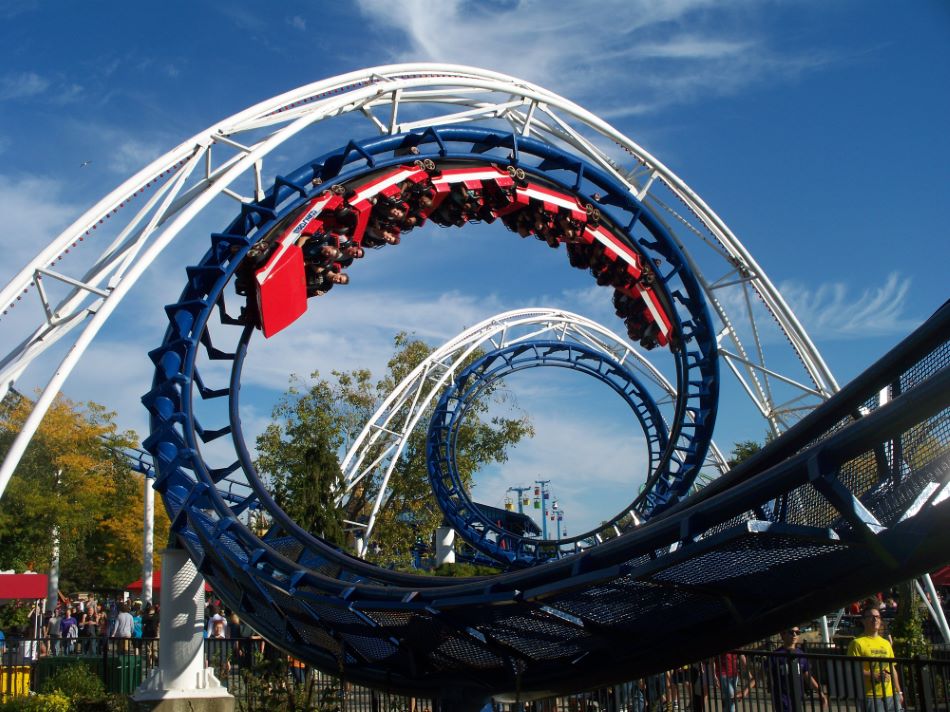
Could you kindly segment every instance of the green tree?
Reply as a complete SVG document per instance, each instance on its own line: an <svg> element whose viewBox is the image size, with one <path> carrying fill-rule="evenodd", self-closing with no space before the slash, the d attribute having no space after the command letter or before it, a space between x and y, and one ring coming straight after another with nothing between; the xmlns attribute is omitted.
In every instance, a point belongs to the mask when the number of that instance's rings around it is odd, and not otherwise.
<svg viewBox="0 0 950 712"><path fill-rule="evenodd" d="M402 456L394 469L389 498L377 520L374 537L377 547L375 558L381 562L406 566L411 558L412 545L418 539L431 543L436 528L442 524L443 516L433 498L426 465L425 428L417 428L408 439ZM527 414L517 413L517 418L493 413L492 405L504 404L507 394L496 384L485 390L458 428L455 445L457 469L463 485L470 494L474 476L480 468L492 462L502 463L508 460L508 451L524 438L533 436L534 432ZM431 353L432 348L423 341L401 332L395 339L396 352L388 364L389 372L376 388L380 397L384 397L413 369ZM469 361L474 361L484 354L474 353ZM419 421L427 424L429 413Z"/></svg>
<svg viewBox="0 0 950 712"><path fill-rule="evenodd" d="M343 511L340 507L330 506L342 483L342 475L337 457L330 447L324 434L318 433L315 444L303 451L301 462L275 481L274 493L277 504L299 525L329 542L339 545L344 545Z"/></svg>
<svg viewBox="0 0 950 712"><path fill-rule="evenodd" d="M80 555L75 561L71 560L64 570L68 581L78 590L115 589L121 588L142 576L144 502L143 491L145 484L144 476L136 472L128 472L128 484L114 494L108 511L104 512L98 525L88 533L80 546ZM154 539L153 570L158 571L161 565L161 552L169 538L170 522L157 494L154 512Z"/></svg>
<svg viewBox="0 0 950 712"><path fill-rule="evenodd" d="M909 657L930 655L931 647L927 640L923 630L924 617L914 580L902 582L898 587L900 600L892 630L894 641L895 655Z"/></svg>
<svg viewBox="0 0 950 712"><path fill-rule="evenodd" d="M762 445L754 440L737 441L733 447L732 452L727 464L732 468L743 462L762 449Z"/></svg>
<svg viewBox="0 0 950 712"><path fill-rule="evenodd" d="M342 509L335 506L333 498L342 478L336 452L341 446L340 424L343 416L330 383L319 379L308 389L303 389L300 380L292 376L290 389L281 398L273 411L274 420L257 439L258 458L255 465L261 473L269 477L272 493L278 505L300 526L331 543L344 545Z"/></svg>
<svg viewBox="0 0 950 712"><path fill-rule="evenodd" d="M75 586L118 587L129 582L105 576L96 557L103 553L89 547L100 544L94 535L106 523L125 517L129 508L138 500L141 513L141 480L136 480L117 449L135 445L135 433L120 433L114 422L114 414L93 402L78 404L59 396L51 406L25 453L0 502L0 568L47 570L51 562L53 530L58 530L60 542L61 589L69 590ZM0 406L0 453L5 454L32 408L31 401L12 391ZM137 547L113 554L126 563L141 561L141 518L139 514Z"/></svg>
<svg viewBox="0 0 950 712"><path fill-rule="evenodd" d="M271 479L275 496L283 497L285 512L307 510L297 521L319 536L321 526L312 522L334 519L365 520L380 485L379 479L362 483L343 505L343 511L336 511L328 490L327 472L337 473L330 465L326 451L337 456L356 436L380 403L408 373L430 354L433 348L421 340L401 332L394 338L394 352L381 379L375 382L367 369L332 373L332 380L321 379L318 373L311 374L312 384L307 386L293 376L289 390L279 401L273 412L274 421L258 439L258 470ZM424 428L418 428L410 436L392 474L389 494L377 518L372 558L380 563L408 566L416 540L430 541L443 516L433 498L426 468ZM509 448L534 432L526 416L508 417L492 413L491 403L500 401L502 392L490 388L460 428L457 443L457 461L460 474L467 487L480 466L493 462L505 462ZM319 477L322 495L304 492L312 461L319 451L322 464ZM369 461L378 453L370 453Z"/></svg>

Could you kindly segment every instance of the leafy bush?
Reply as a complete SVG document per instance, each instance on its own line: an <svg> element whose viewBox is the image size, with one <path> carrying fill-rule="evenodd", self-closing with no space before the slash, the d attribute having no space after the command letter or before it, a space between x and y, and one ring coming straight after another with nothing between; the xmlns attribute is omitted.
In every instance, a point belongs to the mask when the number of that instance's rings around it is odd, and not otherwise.
<svg viewBox="0 0 950 712"><path fill-rule="evenodd" d="M242 669L241 676L243 682L241 694L235 693L237 709L241 712L343 712L343 689L339 684L327 683L321 688L314 676L309 672L303 685L292 683L287 656L269 657L256 653L249 667Z"/></svg>
<svg viewBox="0 0 950 712"><path fill-rule="evenodd" d="M29 619L29 615L32 609L32 605L22 601L13 601L4 605L0 606L0 630L9 631L15 631L19 632L27 623Z"/></svg>
<svg viewBox="0 0 950 712"><path fill-rule="evenodd" d="M931 645L924 634L923 627L924 618L913 582L904 582L899 586L900 600L897 616L893 623L892 632L894 639L895 656L903 657L928 656L931 652Z"/></svg>
<svg viewBox="0 0 950 712"><path fill-rule="evenodd" d="M105 693L102 681L89 667L82 663L77 663L59 669L48 679L43 683L42 692L49 693L58 693L74 701L93 702L99 702L105 699Z"/></svg>
<svg viewBox="0 0 950 712"><path fill-rule="evenodd" d="M462 562L458 562L449 564L442 564L434 568L433 572L436 576L459 577L471 577L497 575L499 573L499 569L489 566Z"/></svg>
<svg viewBox="0 0 950 712"><path fill-rule="evenodd" d="M72 700L67 696L58 692L29 696L15 697L0 705L0 712L72 712Z"/></svg>
<svg viewBox="0 0 950 712"><path fill-rule="evenodd" d="M115 693L96 700L77 700L75 701L71 712L127 712L128 708L128 699L126 695Z"/></svg>

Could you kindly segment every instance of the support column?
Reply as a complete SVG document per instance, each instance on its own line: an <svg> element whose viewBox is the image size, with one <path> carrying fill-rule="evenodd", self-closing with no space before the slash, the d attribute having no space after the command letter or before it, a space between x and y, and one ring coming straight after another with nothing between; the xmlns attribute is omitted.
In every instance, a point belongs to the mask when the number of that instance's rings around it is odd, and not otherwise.
<svg viewBox="0 0 950 712"><path fill-rule="evenodd" d="M438 528L435 535L436 539L436 557L435 561L436 565L440 565L448 563L455 564L455 553L454 546L455 530L450 527L444 526Z"/></svg>
<svg viewBox="0 0 950 712"><path fill-rule="evenodd" d="M930 594L930 599L932 604L929 608L933 619L937 625L940 631L945 643L950 643L950 627L944 614L939 597L936 590L931 577L929 573L921 577L926 592ZM924 597L925 602L928 597Z"/></svg>
<svg viewBox="0 0 950 712"><path fill-rule="evenodd" d="M184 550L168 548L162 552L159 666L131 698L137 709L170 712L201 710L212 712L233 712L234 699L216 678L212 670L204 665L204 580Z"/></svg>
<svg viewBox="0 0 950 712"><path fill-rule="evenodd" d="M58 603L60 563L60 544L59 529L58 525L54 525L52 529L52 553L51 562L49 570L46 606L46 610L50 611L54 611Z"/></svg>
<svg viewBox="0 0 950 712"><path fill-rule="evenodd" d="M153 599L152 583L153 575L154 541L154 522L155 502L153 484L153 479L147 476L144 479L144 504L143 541L143 559L141 600L143 607Z"/></svg>
<svg viewBox="0 0 950 712"><path fill-rule="evenodd" d="M52 553L48 579L46 609L54 612L58 603L59 586L60 564L60 530L58 524L54 524L51 531L52 547ZM57 492L60 489L62 470L57 470L55 479Z"/></svg>

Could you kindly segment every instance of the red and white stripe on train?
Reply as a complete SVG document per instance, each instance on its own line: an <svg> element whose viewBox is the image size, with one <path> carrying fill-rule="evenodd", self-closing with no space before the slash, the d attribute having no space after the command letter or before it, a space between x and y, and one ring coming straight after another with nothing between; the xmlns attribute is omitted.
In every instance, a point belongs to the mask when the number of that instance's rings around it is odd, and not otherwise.
<svg viewBox="0 0 950 712"><path fill-rule="evenodd" d="M371 226L372 212L380 198L399 201L407 184L426 192L426 199L416 207L414 227L420 226L438 210L454 189L461 188L477 197L489 190L493 206L489 210L491 218L501 218L534 204L550 215L565 214L584 227L575 241L589 244L598 243L609 263L619 260L625 263L629 279L615 289L643 303L643 321L653 325L656 341L661 347L670 343L671 323L653 289L644 284L642 258L602 225L589 220L589 211L574 197L522 178L524 172L512 170L506 171L489 164L439 170L430 162L418 161L386 172L347 190L337 186L309 200L276 237L268 235L260 241L275 245L266 262L254 272L254 288L260 324L265 337L270 337L287 327L303 314L307 307L306 263L302 246L313 236L321 234L340 245L340 236L335 234L343 215L348 226L346 240L357 245L372 242L373 246L398 243L400 232L409 229L391 225L382 231ZM412 208L407 203L391 210L398 216Z"/></svg>

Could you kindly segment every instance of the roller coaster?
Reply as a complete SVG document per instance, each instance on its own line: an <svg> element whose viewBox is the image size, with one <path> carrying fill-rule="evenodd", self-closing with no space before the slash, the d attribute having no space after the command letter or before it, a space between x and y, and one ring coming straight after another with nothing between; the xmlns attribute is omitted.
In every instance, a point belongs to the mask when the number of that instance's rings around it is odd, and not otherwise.
<svg viewBox="0 0 950 712"><path fill-rule="evenodd" d="M88 324L48 386L52 392L133 281L215 193L239 200L239 215L212 238L205 256L185 269L185 289L166 309L169 323L162 343L150 353L156 374L143 400L152 420L146 442L175 537L224 601L267 638L296 657L360 683L408 692L478 700L490 694L564 692L655 671L735 645L945 563L949 557L950 309L947 305L898 347L841 391L807 336L764 273L724 224L686 185L648 153L592 115L550 92L503 75L444 65L397 65L334 78L270 100L210 129L143 170L76 222L0 295L5 308L35 286L47 318L0 363L5 384L20 374L34 356L86 318ZM531 339L451 362L428 423L427 456L435 503L465 540L507 569L495 577L450 580L382 570L305 532L276 506L244 440L240 414L240 381L253 336L271 337L290 327L313 303L324 310L373 248L395 249L427 222L451 229L496 220L520 239L564 249L570 267L587 271L611 301L630 341L671 361L671 411L665 416L639 374L601 350L552 339ZM645 488L601 529L576 538L570 550L505 531L489 522L472 503L454 468L453 432L472 401L498 377L533 366L571 367L609 383L633 409L651 447ZM694 486L708 457L720 399L720 363L734 376L778 436L754 457L696 491ZM319 120L360 113L380 135L352 140L264 183L263 156ZM98 260L73 279L53 269L60 251L147 189L156 192ZM789 375L768 364L754 308L745 329L723 303L727 287L755 298L776 322L805 375ZM634 157L630 171L594 144L592 131ZM240 518L252 506L268 513L269 530L259 535ZM50 304L41 285L63 279L73 289L59 305ZM251 195L241 195L229 186L240 175L252 176ZM214 167L210 146L228 146L235 154ZM16 445L0 473L0 492L18 456ZM711 269L691 236L722 260ZM221 486L238 478L247 485L238 498ZM188 176L202 163L205 175L188 186ZM777 396L782 386L795 392L784 402ZM232 443L233 457L211 443Z"/></svg>

